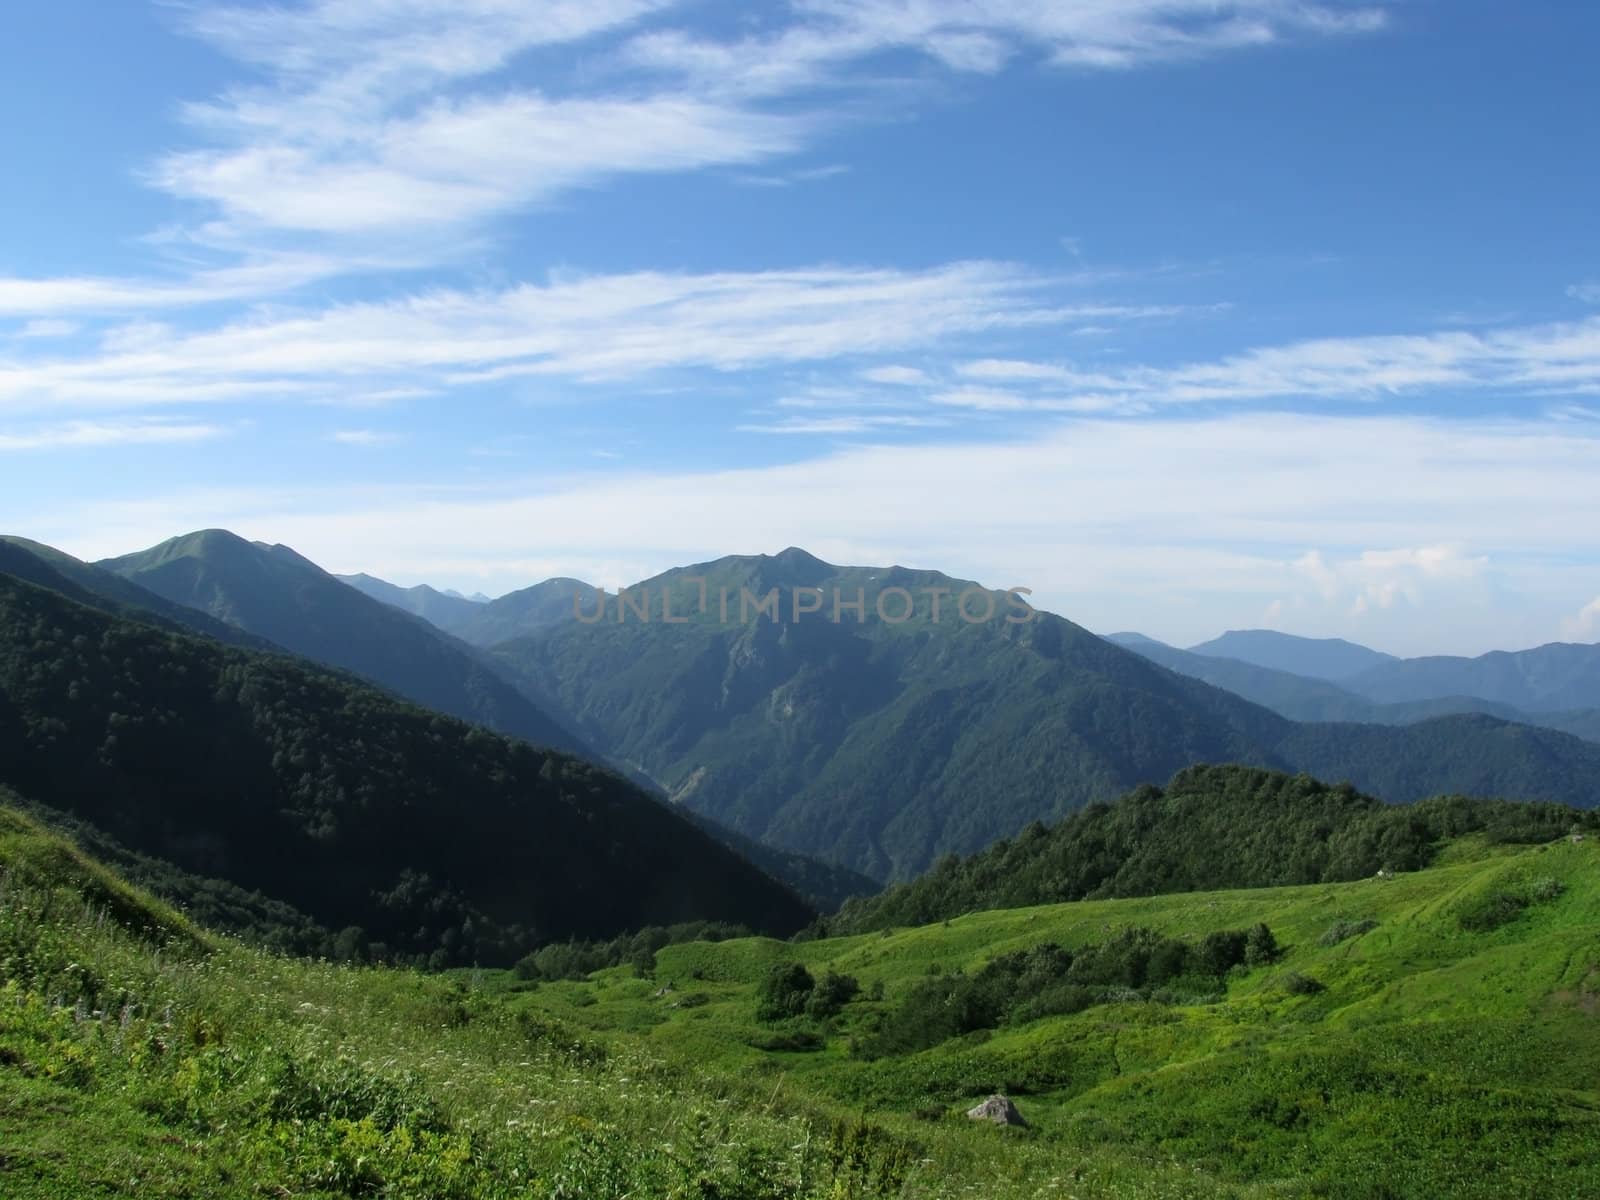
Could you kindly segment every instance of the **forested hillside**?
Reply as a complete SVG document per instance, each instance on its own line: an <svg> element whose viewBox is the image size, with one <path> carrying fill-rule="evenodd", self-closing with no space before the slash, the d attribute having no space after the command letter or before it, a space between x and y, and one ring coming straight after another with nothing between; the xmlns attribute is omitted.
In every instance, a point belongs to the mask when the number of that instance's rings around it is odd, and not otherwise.
<svg viewBox="0 0 1600 1200"><path fill-rule="evenodd" d="M223 530L208 530L173 539L158 546L99 564L165 599L205 613L318 662L352 671L421 705L531 742L581 753L585 750L567 729L477 658L470 648L450 638L426 622L362 594L288 548L251 543Z"/></svg>
<svg viewBox="0 0 1600 1200"><path fill-rule="evenodd" d="M1428 865L1446 840L1477 832L1499 843L1541 843L1575 831L1600 832L1600 813L1555 805L1442 796L1403 806L1390 805L1345 785L1332 786L1311 777L1239 767L1199 765L1178 773L1165 788L1144 785L1111 804L1094 804L1053 826L1037 824L968 858L948 857L917 879L851 904L821 924L831 935L938 921L973 911L1082 900L1357 880L1385 871L1412 871Z"/></svg>
<svg viewBox="0 0 1600 1200"><path fill-rule="evenodd" d="M496 648L508 670L604 755L649 775L676 801L760 841L835 861L880 879L908 879L946 853L971 853L1035 820L1052 821L1142 783L1159 783L1194 762L1235 762L1318 774L1399 802L1455 792L1593 805L1600 747L1563 734L1470 715L1388 729L1341 723L1298 724L1228 692L1167 670L1048 612L1023 620L1008 597L937 573L896 568L837 567L792 548L776 556L731 557L669 572L630 589L650 620L610 599L602 620L563 620ZM974 615L994 604L989 621L964 620L957 604L970 588ZM774 595L777 619L755 613L752 601ZM904 621L879 615L880 597L893 618L904 604L896 592L915 603ZM834 600L863 601L863 615L842 609L833 621Z"/></svg>
<svg viewBox="0 0 1600 1200"><path fill-rule="evenodd" d="M441 963L509 961L543 941L695 919L723 920L781 932L802 925L810 913L796 897L621 778L593 765L416 708L357 682L286 657L237 650L107 615L7 575L0 575L0 780L24 796L87 821L127 848L280 900L374 952Z"/></svg>

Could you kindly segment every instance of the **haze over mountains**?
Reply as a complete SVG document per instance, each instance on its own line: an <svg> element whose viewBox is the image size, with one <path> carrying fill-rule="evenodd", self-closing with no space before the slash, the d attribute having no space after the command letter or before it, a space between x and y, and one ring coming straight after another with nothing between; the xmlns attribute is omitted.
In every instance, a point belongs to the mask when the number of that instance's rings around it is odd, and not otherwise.
<svg viewBox="0 0 1600 1200"><path fill-rule="evenodd" d="M692 816L744 838L745 853L829 904L875 880L908 879L947 853L972 853L1036 820L1054 820L1142 783L1160 783L1195 762L1227 762L1319 774L1394 802L1453 792L1593 805L1600 748L1512 708L1477 700L1420 700L1387 707L1341 684L1138 639L1128 649L1004 594L932 571L831 565L795 547L776 555L731 556L666 572L630 589L639 610L594 612L594 591L575 580L551 579L485 603L357 575L341 581L286 547L253 543L213 529L79 570L160 596L158 604L362 676L418 703L538 744L568 749L651 782ZM1316 670L1356 670L1351 680L1407 666L1352 645L1313 643ZM1553 698L1584 694L1584 668L1541 661L1523 684ZM1282 661L1302 640L1254 636L1220 642ZM1588 733L1585 713L1538 716ZM747 612L744 597L773 607Z"/></svg>
<svg viewBox="0 0 1600 1200"><path fill-rule="evenodd" d="M594 591L593 586L576 579L559 576L490 600L472 601L422 585L403 589L367 574L336 577L374 598L418 615L458 638L478 647L492 646L573 616L575 595L582 597Z"/></svg>
<svg viewBox="0 0 1600 1200"><path fill-rule="evenodd" d="M1185 651L1140 634L1118 633L1107 638L1169 668L1234 692L1296 720L1326 720L1400 724L1456 713L1479 713L1564 731L1600 742L1600 645L1555 643L1518 652L1494 652L1474 658L1436 656L1403 660L1346 642L1298 638L1269 630L1229 634ZM1238 657L1221 655L1221 647L1232 647ZM1330 672L1340 672L1339 682L1332 682Z"/></svg>
<svg viewBox="0 0 1600 1200"><path fill-rule="evenodd" d="M1190 652L1204 656L1230 658L1316 678L1340 680L1398 660L1393 656L1338 638L1313 639L1266 630L1242 630L1228 632L1210 641L1189 647Z"/></svg>
<svg viewBox="0 0 1600 1200"><path fill-rule="evenodd" d="M1474 718L1482 703L1428 705L1376 715L1372 703L1335 685L1192 653L1191 669L1153 670L1143 659L1166 653L1146 644L1133 656L1052 613L1010 624L1001 598L995 620L970 624L953 614L952 600L974 584L932 572L834 566L792 547L777 555L733 556L664 573L629 589L655 616L647 622L632 611L591 623L572 617L573 581L549 581L490 603L504 619L476 625L475 639L516 632L492 650L525 689L597 750L656 781L676 801L752 837L845 864L879 878L905 878L945 853L972 851L1036 818L1051 819L1140 782L1157 782L1192 761L1237 761L1343 777L1390 800L1411 800L1443 790L1589 801L1588 785L1567 770L1596 752L1567 736L1513 725L1514 709ZM921 599L912 619L894 624L876 617L876 596L898 586ZM1271 682L1293 702L1306 687L1323 706L1300 725L1271 712ZM763 596L776 589L782 620L739 613L739 595ZM833 596L854 600L860 591L869 619L830 620ZM1387 658L1347 643L1329 648L1361 667ZM822 612L794 619L795 594L821 591ZM927 588L944 589L943 620L934 620ZM1192 662L1212 672L1212 687L1196 686ZM1354 719L1403 727L1384 730L1332 723ZM717 595L730 597L729 621L718 612ZM661 619L663 593L675 619Z"/></svg>

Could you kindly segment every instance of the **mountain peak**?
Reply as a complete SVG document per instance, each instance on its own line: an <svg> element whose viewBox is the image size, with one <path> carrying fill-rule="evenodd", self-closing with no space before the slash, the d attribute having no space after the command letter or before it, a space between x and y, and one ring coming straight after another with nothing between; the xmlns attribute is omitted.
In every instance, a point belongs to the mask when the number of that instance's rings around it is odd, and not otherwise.
<svg viewBox="0 0 1600 1200"><path fill-rule="evenodd" d="M1263 629L1229 631L1211 641L1188 647L1191 653L1214 657L1232 658L1255 665L1315 678L1337 681L1377 666L1397 661L1393 656L1338 638L1311 638Z"/></svg>
<svg viewBox="0 0 1600 1200"><path fill-rule="evenodd" d="M826 567L831 566L800 547L791 545L772 557L776 561L785 565L794 566L815 566Z"/></svg>

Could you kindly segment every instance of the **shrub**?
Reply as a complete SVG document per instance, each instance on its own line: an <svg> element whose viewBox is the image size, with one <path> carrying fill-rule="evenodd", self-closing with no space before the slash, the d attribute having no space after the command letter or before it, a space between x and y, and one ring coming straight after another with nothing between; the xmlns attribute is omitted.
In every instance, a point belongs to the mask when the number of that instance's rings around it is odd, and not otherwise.
<svg viewBox="0 0 1600 1200"><path fill-rule="evenodd" d="M766 1036L751 1038L748 1044L757 1049L765 1051L812 1052L823 1049L826 1040L820 1034L811 1030L799 1029L780 1031Z"/></svg>
<svg viewBox="0 0 1600 1200"><path fill-rule="evenodd" d="M1282 953L1269 927L1263 923L1258 923L1249 930L1246 939L1244 958L1246 965L1254 967L1269 964L1277 959Z"/></svg>
<svg viewBox="0 0 1600 1200"><path fill-rule="evenodd" d="M1528 898L1520 894L1502 890L1488 894L1461 912L1457 918L1461 927L1470 932L1486 932L1500 927L1516 919L1528 904Z"/></svg>
<svg viewBox="0 0 1600 1200"><path fill-rule="evenodd" d="M1217 931L1206 935L1201 941L1196 951L1197 967L1205 974L1222 977L1234 966L1244 961L1247 937L1244 931Z"/></svg>
<svg viewBox="0 0 1600 1200"><path fill-rule="evenodd" d="M1325 985L1314 978L1297 972L1291 972L1283 977L1282 984L1285 991L1292 995L1311 995L1319 993L1325 990Z"/></svg>
<svg viewBox="0 0 1600 1200"><path fill-rule="evenodd" d="M1529 893L1534 903L1542 903L1552 901L1562 895L1566 889L1565 883L1551 876L1534 881L1530 886Z"/></svg>
<svg viewBox="0 0 1600 1200"><path fill-rule="evenodd" d="M1505 925L1518 918L1525 909L1535 904L1552 901L1565 892L1565 885L1554 877L1544 877L1519 888L1503 888L1488 894L1465 907L1458 915L1458 922L1463 929L1472 932L1487 932Z"/></svg>
<svg viewBox="0 0 1600 1200"><path fill-rule="evenodd" d="M1319 939L1319 946L1332 947L1352 938L1362 935L1378 925L1375 920L1367 919L1356 921L1341 919L1333 923Z"/></svg>
<svg viewBox="0 0 1600 1200"><path fill-rule="evenodd" d="M852 976L839 974L829 970L816 985L805 1005L805 1014L815 1019L824 1019L837 1013L860 992L858 981Z"/></svg>
<svg viewBox="0 0 1600 1200"><path fill-rule="evenodd" d="M816 985L812 976L801 963L774 964L761 983L757 995L757 1018L762 1021L772 1022L799 1016L803 1013Z"/></svg>

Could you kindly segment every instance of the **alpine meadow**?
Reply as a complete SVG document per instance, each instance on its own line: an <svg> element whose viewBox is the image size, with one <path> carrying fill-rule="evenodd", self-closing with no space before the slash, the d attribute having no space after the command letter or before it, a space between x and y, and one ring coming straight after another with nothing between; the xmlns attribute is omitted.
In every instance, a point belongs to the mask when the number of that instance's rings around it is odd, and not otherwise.
<svg viewBox="0 0 1600 1200"><path fill-rule="evenodd" d="M944 0L61 0L0 18L0 665L0 1196L8 1200L1291 1200L1590 1200L1600 1194L1600 162L1592 153L1600 9L1559 0L1050 0L1012 5Z"/></svg>

